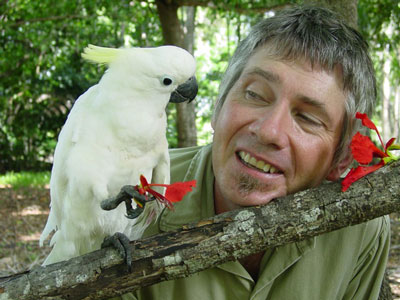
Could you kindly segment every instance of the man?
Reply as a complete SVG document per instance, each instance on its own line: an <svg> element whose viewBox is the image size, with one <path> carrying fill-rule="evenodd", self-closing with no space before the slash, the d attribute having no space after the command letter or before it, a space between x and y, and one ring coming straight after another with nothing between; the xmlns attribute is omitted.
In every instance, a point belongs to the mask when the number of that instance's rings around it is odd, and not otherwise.
<svg viewBox="0 0 400 300"><path fill-rule="evenodd" d="M336 15L325 9L310 7L298 7L285 11L256 25L234 54L221 84L220 94L212 121L214 137L212 146L171 150L171 182L197 179L198 187L175 206L175 212L165 211L155 225L147 231L149 235L178 228L185 224L241 207L266 204L275 198L317 186L325 180L337 180L352 161L348 148L351 137L356 132L355 111L371 114L376 94L374 74L366 43L356 31L343 24ZM182 279L164 282L138 290L135 295L123 295L122 299L305 299L377 299L386 264L389 246L389 224L387 218L379 218L369 222L329 233L297 243L286 245L250 256L240 261L230 262Z"/></svg>

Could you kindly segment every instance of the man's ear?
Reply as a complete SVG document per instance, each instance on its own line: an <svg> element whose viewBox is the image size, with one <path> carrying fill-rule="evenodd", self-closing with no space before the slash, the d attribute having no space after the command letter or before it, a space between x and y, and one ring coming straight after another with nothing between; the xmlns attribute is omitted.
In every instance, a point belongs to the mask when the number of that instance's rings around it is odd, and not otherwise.
<svg viewBox="0 0 400 300"><path fill-rule="evenodd" d="M339 179L342 173L346 170L353 160L353 157L350 150L348 150L347 153L344 158L340 159L342 160L338 162L335 167L333 167L326 177L326 180L333 181L335 181Z"/></svg>

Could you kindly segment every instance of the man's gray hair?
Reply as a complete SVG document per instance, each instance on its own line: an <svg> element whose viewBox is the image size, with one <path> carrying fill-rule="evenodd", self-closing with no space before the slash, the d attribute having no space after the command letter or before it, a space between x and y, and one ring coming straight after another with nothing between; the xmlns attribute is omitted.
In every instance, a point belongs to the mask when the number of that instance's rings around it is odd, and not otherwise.
<svg viewBox="0 0 400 300"><path fill-rule="evenodd" d="M290 61L306 59L313 66L319 66L328 71L333 71L335 67L339 67L342 72L343 88L347 98L341 140L336 150L334 161L336 164L347 153L346 149L350 142L351 138L359 128L359 122L355 122L355 115L356 111L371 115L376 97L376 83L373 65L368 52L368 44L356 30L345 24L337 14L325 8L310 6L298 6L293 8L283 10L274 16L263 20L254 26L249 34L239 45L232 57L222 80L213 118L216 119L229 92L240 76L249 59L259 47L266 46L273 57L283 61Z"/></svg>

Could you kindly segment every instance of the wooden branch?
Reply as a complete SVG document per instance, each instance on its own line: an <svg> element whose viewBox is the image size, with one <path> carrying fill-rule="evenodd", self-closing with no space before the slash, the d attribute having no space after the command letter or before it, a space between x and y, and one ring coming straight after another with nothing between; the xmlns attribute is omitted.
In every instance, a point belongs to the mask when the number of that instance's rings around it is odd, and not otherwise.
<svg viewBox="0 0 400 300"><path fill-rule="evenodd" d="M354 184L346 193L342 193L340 183L333 183L277 199L265 206L248 208L225 213L203 221L185 226L179 230L162 234L132 243L133 273L127 273L121 259L114 249L104 249L73 259L0 279L0 300L51 299L104 299L166 280L181 278L231 260L235 260L268 248L290 243L359 223L400 210L400 161L383 168Z"/></svg>

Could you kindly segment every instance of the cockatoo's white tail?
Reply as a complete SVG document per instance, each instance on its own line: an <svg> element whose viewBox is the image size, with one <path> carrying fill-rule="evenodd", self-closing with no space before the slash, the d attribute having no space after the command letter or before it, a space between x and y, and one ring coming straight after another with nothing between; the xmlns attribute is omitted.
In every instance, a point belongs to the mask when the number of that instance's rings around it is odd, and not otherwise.
<svg viewBox="0 0 400 300"><path fill-rule="evenodd" d="M111 48L105 47L101 47L89 44L84 50L85 51L81 54L84 59L94 63L103 64L108 64L114 61L118 56L122 50L122 49Z"/></svg>

